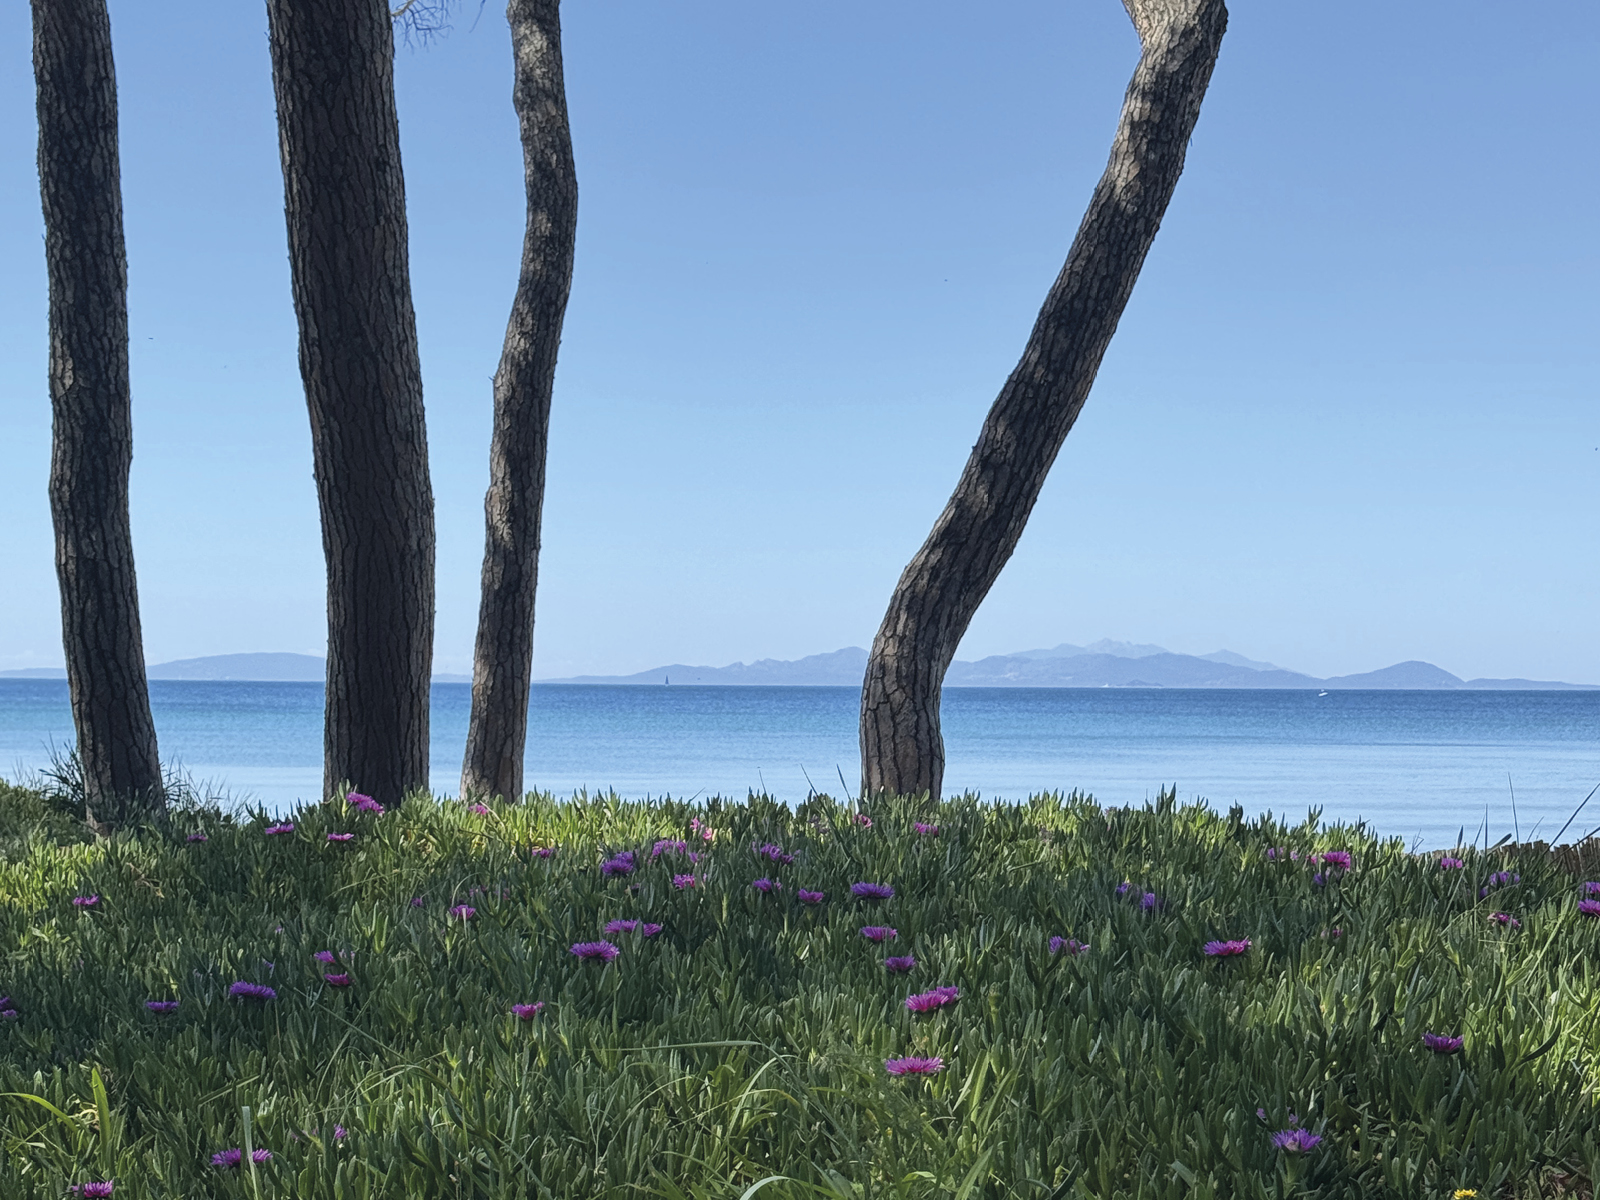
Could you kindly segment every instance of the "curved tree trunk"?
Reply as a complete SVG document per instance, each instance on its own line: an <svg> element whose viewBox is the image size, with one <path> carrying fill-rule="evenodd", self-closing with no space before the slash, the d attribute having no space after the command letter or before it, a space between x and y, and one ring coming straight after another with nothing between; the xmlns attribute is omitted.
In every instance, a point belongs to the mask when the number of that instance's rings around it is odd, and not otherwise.
<svg viewBox="0 0 1600 1200"><path fill-rule="evenodd" d="M49 385L53 416L53 448L49 488L62 607L64 651L90 824L113 824L143 805L164 806L156 737L148 698L128 506L132 446L126 266L120 187L117 101L109 18L104 0L33 0L40 173L49 293Z"/></svg>
<svg viewBox="0 0 1600 1200"><path fill-rule="evenodd" d="M942 680L971 619L1014 549L1054 460L1081 409L1184 166L1185 155L1228 20L1223 0L1124 0L1141 40L1142 53L1127 92L1107 168L1099 181L1061 272L1045 300L1023 355L993 405L954 492L927 539L900 577L869 657L862 699L860 732L863 794L941 794L944 760L939 720Z"/></svg>
<svg viewBox="0 0 1600 1200"><path fill-rule="evenodd" d="M327 575L328 637L324 785L326 795L347 782L388 804L428 782L429 698L434 618L434 525L417 335L409 281L407 224L393 81L393 30L385 0L268 0L270 46L279 128L293 294L299 329L299 358L309 412Z"/></svg>
<svg viewBox="0 0 1600 1200"><path fill-rule="evenodd" d="M527 216L520 274L493 389L494 409L479 622L476 634L471 712L461 783L461 795L521 797L532 660L535 604L550 404L560 336L572 276L577 213L577 182L566 108L560 36L559 0L510 0L508 7L515 67L513 98L523 144Z"/></svg>

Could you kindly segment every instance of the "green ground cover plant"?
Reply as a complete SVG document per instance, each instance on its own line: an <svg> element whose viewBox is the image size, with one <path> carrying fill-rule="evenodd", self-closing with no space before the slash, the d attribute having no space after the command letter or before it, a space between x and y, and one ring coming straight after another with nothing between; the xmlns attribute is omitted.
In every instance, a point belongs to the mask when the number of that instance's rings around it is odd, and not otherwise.
<svg viewBox="0 0 1600 1200"><path fill-rule="evenodd" d="M0 789L0 1196L210 1197L465 1198L559 1197L778 1198L1587 1196L1600 1169L1599 888L1578 857L1510 847L1416 855L1361 828L1296 826L1177 805L1170 791L1142 810L1106 810L1079 796L1041 795L1021 804L892 802L868 810L816 796L793 809L764 796L694 805L585 797L473 806L418 796L385 813L357 798L280 817L189 808L159 826L94 841L38 792Z"/></svg>

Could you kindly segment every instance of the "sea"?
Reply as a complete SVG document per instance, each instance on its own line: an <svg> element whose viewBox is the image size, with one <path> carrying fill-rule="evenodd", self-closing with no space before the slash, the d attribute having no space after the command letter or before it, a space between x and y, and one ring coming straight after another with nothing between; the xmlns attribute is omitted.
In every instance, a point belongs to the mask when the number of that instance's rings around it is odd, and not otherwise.
<svg viewBox="0 0 1600 1200"><path fill-rule="evenodd" d="M1600 825L1600 796L1579 810L1600 779L1600 691L1317 691L1019 688L951 688L943 697L947 793L1015 801L1045 791L1087 792L1106 805L1140 805L1174 784L1181 800L1275 814L1296 824L1315 811L1324 822L1359 822L1420 849L1492 843L1504 836L1572 841ZM613 790L624 797L742 797L753 789L796 803L812 792L853 793L859 776L856 724L859 689L835 687L627 686L537 685L532 690L526 785L562 795ZM319 797L324 689L320 683L151 681L151 697L162 755L227 802L277 814ZM74 742L65 681L0 679L0 774L13 781L34 776ZM440 683L432 689L431 785L441 795L457 790L470 701L469 685Z"/></svg>

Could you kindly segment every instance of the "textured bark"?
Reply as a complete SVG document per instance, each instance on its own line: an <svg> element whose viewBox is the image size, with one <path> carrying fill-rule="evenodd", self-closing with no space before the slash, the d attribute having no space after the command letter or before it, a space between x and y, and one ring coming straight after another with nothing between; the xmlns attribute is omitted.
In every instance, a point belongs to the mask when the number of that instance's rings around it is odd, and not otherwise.
<svg viewBox="0 0 1600 1200"><path fill-rule="evenodd" d="M513 103L518 115L525 167L526 223L520 274L493 388L494 411L479 622L476 636L471 711L460 794L518 799L522 794L549 415L558 348L572 274L577 214L577 185L564 91L558 0L511 0L508 9L515 68Z"/></svg>
<svg viewBox="0 0 1600 1200"><path fill-rule="evenodd" d="M90 824L112 824L138 807L164 805L155 731L148 698L129 517L128 486L132 455L126 264L120 188L117 100L109 18L104 0L32 0L39 134L39 167L48 279L49 383L53 417L53 447L49 486L62 610L65 659Z"/></svg>
<svg viewBox="0 0 1600 1200"><path fill-rule="evenodd" d="M1185 163L1186 151L1228 22L1223 0L1123 0L1141 40L1142 53L1126 94L1109 161L1019 362L994 403L953 494L929 536L901 576L869 656L862 699L860 731L863 794L941 794L944 758L939 716L943 678L973 615L1014 550L1051 466L1083 405Z"/></svg>
<svg viewBox="0 0 1600 1200"><path fill-rule="evenodd" d="M328 636L324 788L329 795L346 782L387 803L428 784L429 696L434 616L434 514L428 466L419 354L409 278L406 212L393 81L393 30L384 0L268 0L270 47L277 106L293 294L299 329L299 358L309 412L327 575Z"/></svg>

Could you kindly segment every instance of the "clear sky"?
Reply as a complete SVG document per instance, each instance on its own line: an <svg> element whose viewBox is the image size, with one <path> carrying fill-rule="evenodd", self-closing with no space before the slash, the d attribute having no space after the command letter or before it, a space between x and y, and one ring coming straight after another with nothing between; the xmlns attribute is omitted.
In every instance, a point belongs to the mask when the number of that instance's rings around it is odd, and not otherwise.
<svg viewBox="0 0 1600 1200"><path fill-rule="evenodd" d="M1321 676L1423 657L1459 674L1600 681L1600 409L1599 8L1588 0L1351 0L1337 5L1238 0L1181 183L1092 394L1013 558L970 630L962 658L1109 636L1201 653L1224 647ZM555 392L535 673L544 676L802 655L870 642L896 578L936 517L1064 255L1103 162L1138 45L1118 0L811 0L566 0L566 66L581 192L577 268ZM149 660L253 650L322 651L322 562L290 293L263 4L112 0L130 270L135 434L132 519ZM491 388L516 270L523 206L505 21L495 7L465 10L442 43L398 53L399 101L439 539L437 671L468 670L476 611ZM27 5L4 5L0 25L0 669L62 661L49 520L45 300Z"/></svg>

